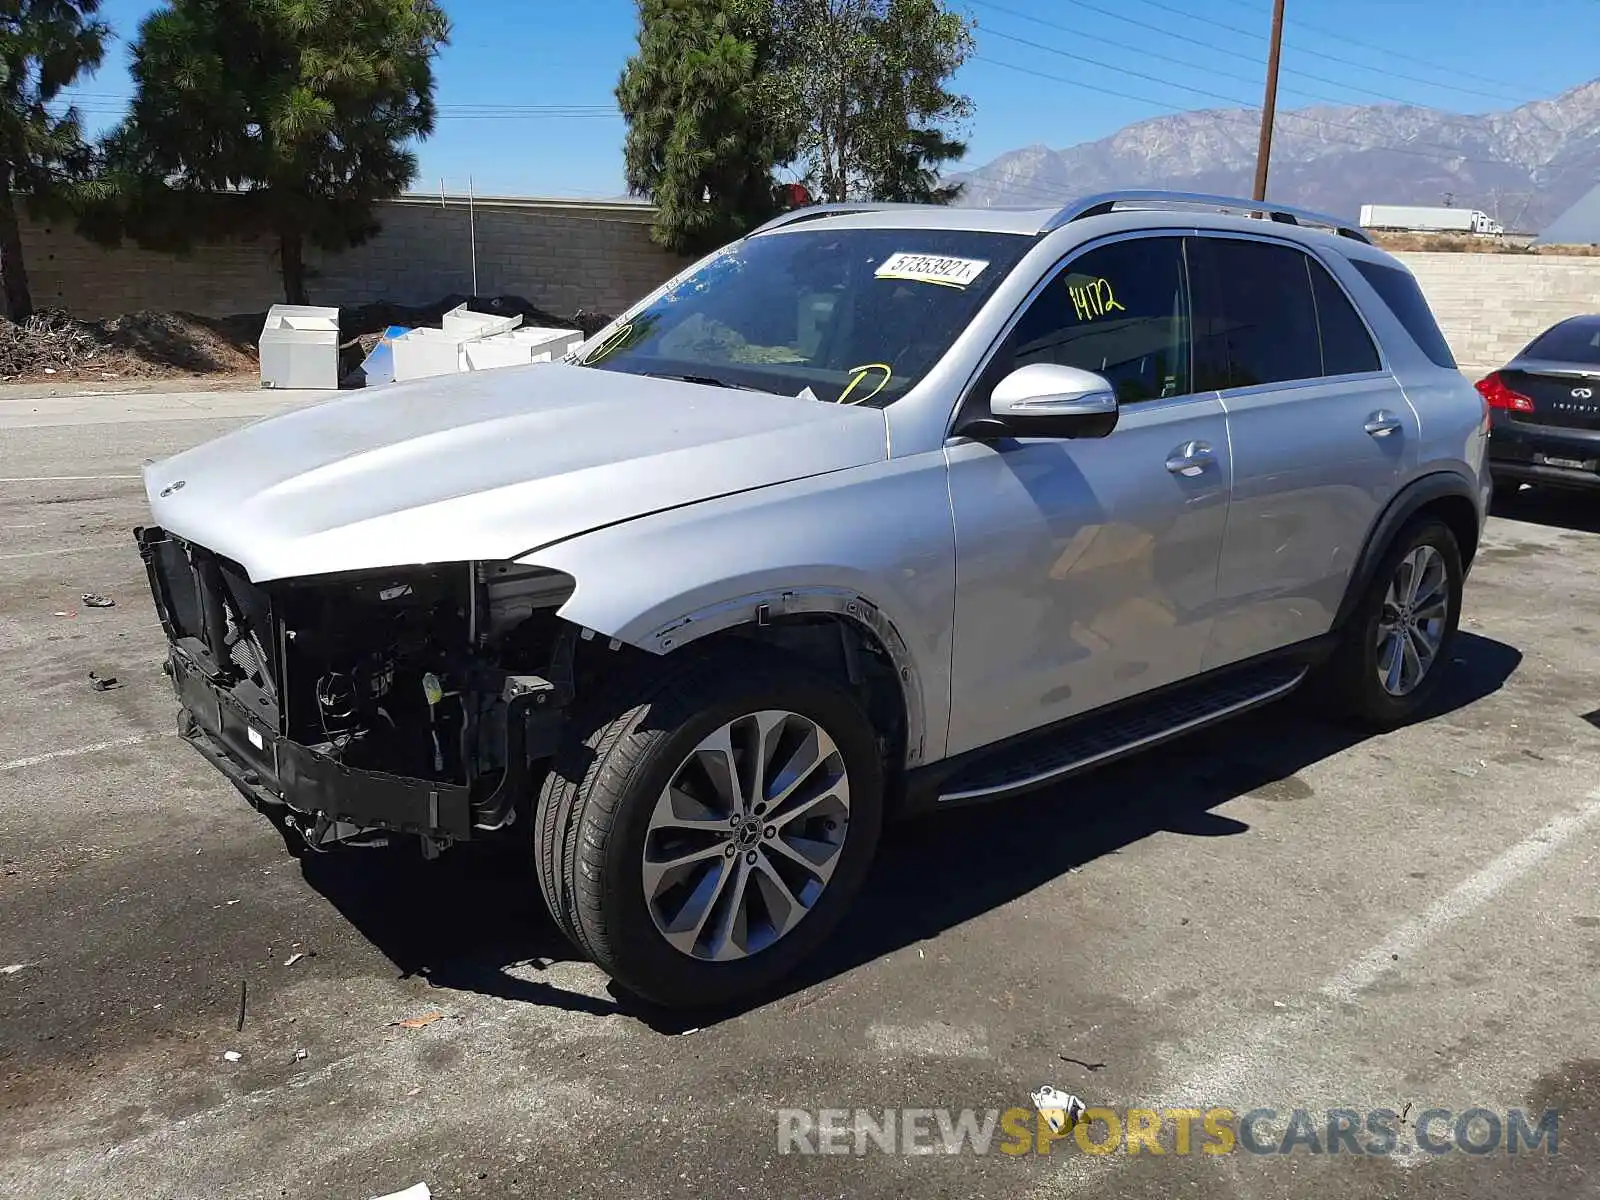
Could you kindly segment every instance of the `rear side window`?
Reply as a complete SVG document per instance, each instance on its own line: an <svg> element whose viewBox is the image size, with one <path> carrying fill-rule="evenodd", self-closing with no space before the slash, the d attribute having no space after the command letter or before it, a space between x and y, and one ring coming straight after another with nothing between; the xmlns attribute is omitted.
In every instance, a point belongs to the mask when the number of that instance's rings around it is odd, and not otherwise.
<svg viewBox="0 0 1600 1200"><path fill-rule="evenodd" d="M1455 370L1457 364L1414 277L1408 272L1397 268L1352 257L1352 264L1374 289L1427 357L1437 366Z"/></svg>
<svg viewBox="0 0 1600 1200"><path fill-rule="evenodd" d="M1362 320L1344 292L1321 264L1306 256L1320 335L1324 375L1330 376L1377 371L1382 367L1379 354Z"/></svg>
<svg viewBox="0 0 1600 1200"><path fill-rule="evenodd" d="M1253 241L1201 237L1193 242L1205 262L1204 285L1198 290L1195 303L1197 330L1202 330L1210 357L1205 376L1217 388L1235 388L1321 377L1323 369L1316 308L1305 254L1291 247Z"/></svg>
<svg viewBox="0 0 1600 1200"><path fill-rule="evenodd" d="M1524 356L1577 363L1600 363L1600 322L1589 317L1561 322L1537 337L1523 352Z"/></svg>

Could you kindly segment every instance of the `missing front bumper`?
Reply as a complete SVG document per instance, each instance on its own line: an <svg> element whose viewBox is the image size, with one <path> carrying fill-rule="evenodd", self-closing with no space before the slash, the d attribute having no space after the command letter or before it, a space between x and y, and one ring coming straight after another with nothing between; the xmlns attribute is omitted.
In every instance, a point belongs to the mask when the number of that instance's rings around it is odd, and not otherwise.
<svg viewBox="0 0 1600 1200"><path fill-rule="evenodd" d="M347 767L324 754L281 737L256 720L232 693L213 682L179 649L171 653L174 682L188 720L183 723L183 737L263 811L288 809L314 824L319 821L422 836L437 841L470 840L474 825L470 789L466 786Z"/></svg>

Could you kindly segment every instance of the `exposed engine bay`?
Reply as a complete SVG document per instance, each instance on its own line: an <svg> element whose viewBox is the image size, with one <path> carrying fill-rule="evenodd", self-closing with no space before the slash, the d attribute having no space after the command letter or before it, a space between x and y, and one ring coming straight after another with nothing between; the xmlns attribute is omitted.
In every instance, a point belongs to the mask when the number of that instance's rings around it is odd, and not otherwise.
<svg viewBox="0 0 1600 1200"><path fill-rule="evenodd" d="M274 814L316 849L337 841L383 840L388 832L416 833L430 850L515 822L531 778L551 754L572 691L576 630L554 612L574 589L570 576L511 563L455 563L254 585L237 565L155 528L136 533L171 647L168 668L184 706L184 733L258 805L282 809Z"/></svg>

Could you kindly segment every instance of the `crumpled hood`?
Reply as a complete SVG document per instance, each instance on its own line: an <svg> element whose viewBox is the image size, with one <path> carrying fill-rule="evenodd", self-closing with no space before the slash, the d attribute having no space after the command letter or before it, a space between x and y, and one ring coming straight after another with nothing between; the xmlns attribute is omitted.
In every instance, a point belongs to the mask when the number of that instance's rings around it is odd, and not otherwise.
<svg viewBox="0 0 1600 1200"><path fill-rule="evenodd" d="M510 558L605 525L731 493L880 461L888 454L883 411L558 364L540 364L431 379L364 391L266 419L145 468L145 484L155 521L164 528L240 563L255 581L418 563Z"/></svg>

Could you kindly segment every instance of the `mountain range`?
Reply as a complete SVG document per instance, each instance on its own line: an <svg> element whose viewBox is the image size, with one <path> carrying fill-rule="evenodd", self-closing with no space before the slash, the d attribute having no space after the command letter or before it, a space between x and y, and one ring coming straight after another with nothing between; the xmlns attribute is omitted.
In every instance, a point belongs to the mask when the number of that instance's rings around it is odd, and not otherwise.
<svg viewBox="0 0 1600 1200"><path fill-rule="evenodd" d="M1354 219L1364 203L1442 204L1481 209L1501 219L1508 232L1537 232L1600 181L1600 82L1600 78L1557 95L1500 112L1466 115L1410 105L1320 106L1278 111L1267 186L1269 198ZM1215 109L1189 112L1137 122L1105 138L1057 150L1038 144L1007 152L983 166L949 177L967 184L959 204L977 207L1046 205L1080 195L1119 188L1159 188L1247 196L1253 186L1259 117L1249 109Z"/></svg>

